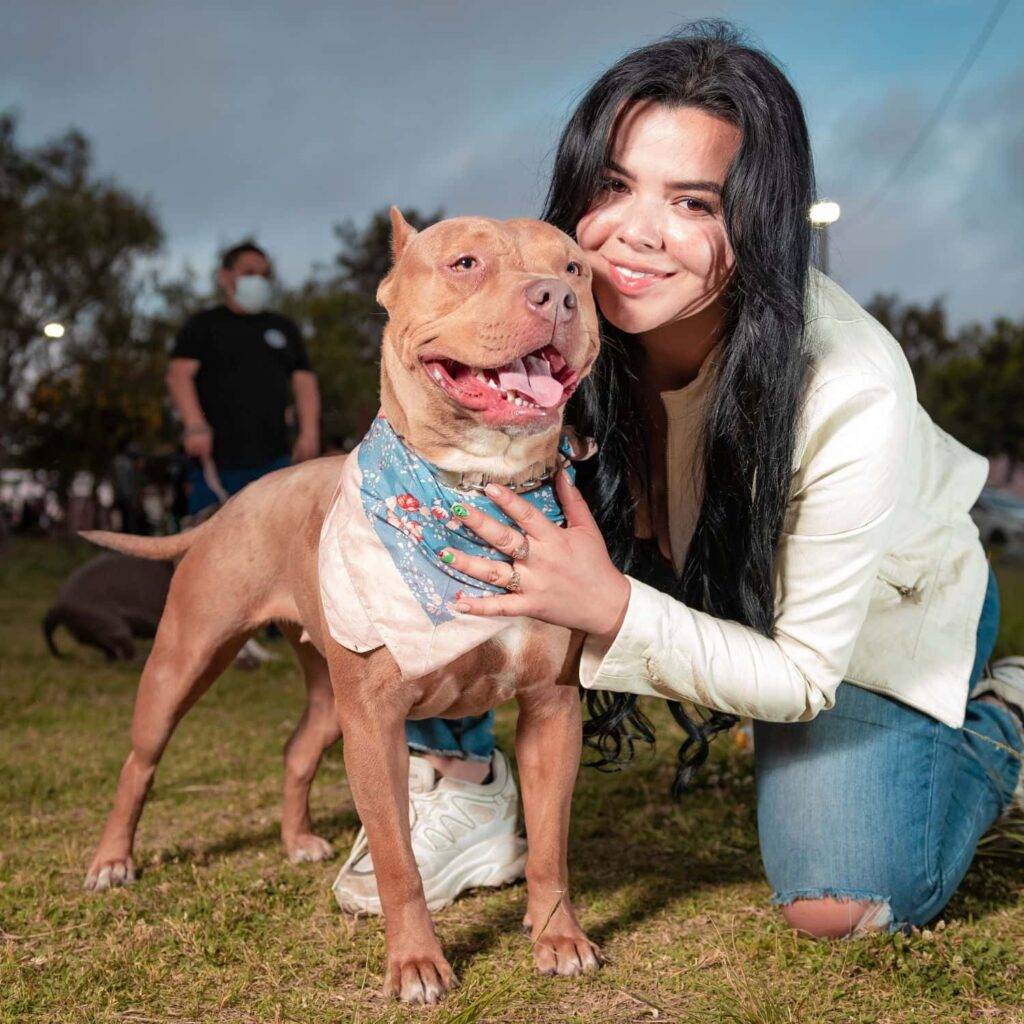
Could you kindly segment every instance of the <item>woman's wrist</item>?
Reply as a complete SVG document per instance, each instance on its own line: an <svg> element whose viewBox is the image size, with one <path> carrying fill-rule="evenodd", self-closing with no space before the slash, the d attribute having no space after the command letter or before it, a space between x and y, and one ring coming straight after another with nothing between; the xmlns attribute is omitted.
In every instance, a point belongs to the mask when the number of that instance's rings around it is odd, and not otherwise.
<svg viewBox="0 0 1024 1024"><path fill-rule="evenodd" d="M618 634L624 621L628 607L631 593L631 589L628 578L623 574L617 572L613 586L609 588L608 608L606 613L602 616L602 622L595 631L590 634L598 644L606 648L611 646Z"/></svg>

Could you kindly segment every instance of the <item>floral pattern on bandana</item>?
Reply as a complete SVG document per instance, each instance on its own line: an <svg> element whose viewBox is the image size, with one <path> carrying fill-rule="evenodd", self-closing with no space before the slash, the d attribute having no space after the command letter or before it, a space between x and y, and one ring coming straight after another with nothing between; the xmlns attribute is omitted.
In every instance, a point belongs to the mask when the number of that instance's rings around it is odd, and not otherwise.
<svg viewBox="0 0 1024 1024"><path fill-rule="evenodd" d="M405 583L435 626L455 618L451 605L462 597L487 597L504 589L475 579L440 561L440 552L447 547L499 561L512 561L476 536L450 510L455 503L471 505L506 525L517 527L484 493L460 491L439 481L432 465L405 446L383 415L378 415L358 449L358 463L362 476L359 492L363 509ZM551 483L520 495L559 526L565 519ZM568 456L571 450L567 439L563 437L559 451ZM567 467L571 479L575 478L571 467Z"/></svg>

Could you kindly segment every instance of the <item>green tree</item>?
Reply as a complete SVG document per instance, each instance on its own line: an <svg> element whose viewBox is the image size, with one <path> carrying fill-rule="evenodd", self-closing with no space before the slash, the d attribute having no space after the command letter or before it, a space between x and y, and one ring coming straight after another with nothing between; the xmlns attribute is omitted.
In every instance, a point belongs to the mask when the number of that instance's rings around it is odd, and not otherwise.
<svg viewBox="0 0 1024 1024"><path fill-rule="evenodd" d="M16 421L22 464L55 471L62 492L78 470L88 470L98 478L108 471L114 456L133 443L149 454L174 445L176 433L163 385L168 349L179 319L169 311L150 312L163 287L154 292L139 285L110 296L87 324L78 324L63 347L58 363L42 371L27 390L25 408Z"/></svg>
<svg viewBox="0 0 1024 1024"><path fill-rule="evenodd" d="M1006 456L1009 479L1017 467L1024 463L1024 323L999 318L988 328L973 326L963 332L958 353L933 367L922 388L921 401L943 428L973 449L989 456Z"/></svg>
<svg viewBox="0 0 1024 1024"><path fill-rule="evenodd" d="M340 270L340 280L345 289L362 295L374 302L378 284L391 268L391 230L389 208L383 208L374 212L366 225L359 227L350 219L335 226L334 233L341 246L335 261ZM428 215L424 215L414 208L402 211L406 221L417 230L421 230L442 219L445 214L441 208Z"/></svg>
<svg viewBox="0 0 1024 1024"><path fill-rule="evenodd" d="M938 299L926 306L902 302L895 294L875 295L866 308L898 339L914 374L919 400L938 425L963 443L988 457L1006 456L1011 476L1016 466L1024 463L1024 323L998 318L990 325L976 323L967 325L954 333L949 328L944 304Z"/></svg>
<svg viewBox="0 0 1024 1024"><path fill-rule="evenodd" d="M93 339L100 330L123 330L124 302L137 257L154 252L161 243L161 229L150 207L113 183L94 175L88 140L75 130L31 150L18 145L16 116L8 112L0 116L0 447L9 459L23 447L14 427L22 415L31 412L27 396L56 366L81 353L74 340L76 330ZM69 331L68 341L57 345L42 336L42 328L49 321L60 321Z"/></svg>
<svg viewBox="0 0 1024 1024"><path fill-rule="evenodd" d="M950 334L945 306L940 298L926 306L902 302L896 294L877 294L868 302L866 309L899 341L919 387L935 364L954 354L959 346L958 340Z"/></svg>

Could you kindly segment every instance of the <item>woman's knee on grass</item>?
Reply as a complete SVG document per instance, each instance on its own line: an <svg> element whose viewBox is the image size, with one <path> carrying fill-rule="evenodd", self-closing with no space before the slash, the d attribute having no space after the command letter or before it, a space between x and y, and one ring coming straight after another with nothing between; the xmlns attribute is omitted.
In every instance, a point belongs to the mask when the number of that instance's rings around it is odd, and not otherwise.
<svg viewBox="0 0 1024 1024"><path fill-rule="evenodd" d="M882 901L847 899L832 897L796 899L781 908L786 922L797 932L808 937L830 939L851 937L884 929L890 919L888 904Z"/></svg>

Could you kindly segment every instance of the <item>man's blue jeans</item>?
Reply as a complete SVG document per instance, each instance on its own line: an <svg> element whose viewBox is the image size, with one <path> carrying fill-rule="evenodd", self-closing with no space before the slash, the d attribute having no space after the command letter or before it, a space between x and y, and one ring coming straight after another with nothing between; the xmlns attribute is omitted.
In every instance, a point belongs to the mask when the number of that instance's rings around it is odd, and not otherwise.
<svg viewBox="0 0 1024 1024"><path fill-rule="evenodd" d="M229 495L233 495L250 483L269 473L291 465L290 456L285 455L260 466L234 469L228 468L219 469L218 473L222 485ZM201 466L194 460L188 471L188 515L195 515L210 506L218 503L217 496L206 483Z"/></svg>
<svg viewBox="0 0 1024 1024"><path fill-rule="evenodd" d="M1020 773L1021 734L1011 712L981 700L968 700L963 729L951 728L903 704L850 683L840 684L835 706L807 723L785 724L758 722L754 725L759 835L762 857L776 904L826 896L878 902L888 907L888 925L893 931L924 924L939 914L954 893L970 865L979 839L1008 804ZM972 684L980 679L995 642L999 619L999 593L992 575L979 624Z"/></svg>

